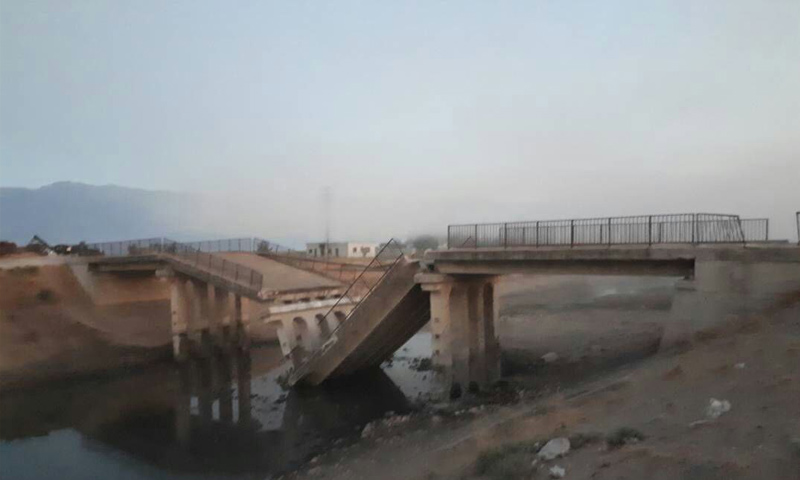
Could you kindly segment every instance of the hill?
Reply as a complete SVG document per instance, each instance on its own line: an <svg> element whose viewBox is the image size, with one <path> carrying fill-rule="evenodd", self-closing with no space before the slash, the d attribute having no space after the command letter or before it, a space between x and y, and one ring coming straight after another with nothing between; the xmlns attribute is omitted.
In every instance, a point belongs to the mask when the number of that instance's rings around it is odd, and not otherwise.
<svg viewBox="0 0 800 480"><path fill-rule="evenodd" d="M191 194L130 188L111 185L99 186L70 182L59 182L39 188L0 188L0 238L24 244L36 233L50 243L73 243L81 241L99 241L169 235L185 236L202 233L193 231L187 225L191 219L180 214L191 211L195 198Z"/></svg>

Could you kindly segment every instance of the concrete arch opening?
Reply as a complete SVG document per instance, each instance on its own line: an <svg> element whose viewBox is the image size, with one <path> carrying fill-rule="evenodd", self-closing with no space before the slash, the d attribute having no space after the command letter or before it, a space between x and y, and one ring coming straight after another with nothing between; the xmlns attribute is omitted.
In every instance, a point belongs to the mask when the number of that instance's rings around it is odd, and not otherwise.
<svg viewBox="0 0 800 480"><path fill-rule="evenodd" d="M344 312L340 311L335 311L334 314L335 319L337 326L343 322L344 322L347 316Z"/></svg>
<svg viewBox="0 0 800 480"><path fill-rule="evenodd" d="M291 348L291 343L289 338L287 338L286 332L282 322L279 320L272 320L264 323L257 329L257 335L267 341L277 341L280 345L281 349L284 354L287 354Z"/></svg>
<svg viewBox="0 0 800 480"><path fill-rule="evenodd" d="M293 341L298 347L302 347L306 351L311 351L312 345L310 344L311 340L310 329L305 319L301 317L294 317L292 321L292 327Z"/></svg>
<svg viewBox="0 0 800 480"><path fill-rule="evenodd" d="M315 316L315 319L319 327L321 335L322 335L323 339L327 339L330 335L332 330L327 321L324 315L320 313Z"/></svg>

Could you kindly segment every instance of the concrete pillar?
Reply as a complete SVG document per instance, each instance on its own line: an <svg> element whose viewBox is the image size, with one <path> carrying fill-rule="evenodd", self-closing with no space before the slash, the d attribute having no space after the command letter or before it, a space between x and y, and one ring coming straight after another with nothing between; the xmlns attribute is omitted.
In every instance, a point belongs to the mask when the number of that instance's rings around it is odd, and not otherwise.
<svg viewBox="0 0 800 480"><path fill-rule="evenodd" d="M496 333L496 322L499 317L499 303L497 299L496 277L484 282L482 299L483 305L482 344L485 354L485 384L490 384L496 381L500 378L500 348L499 339Z"/></svg>
<svg viewBox="0 0 800 480"><path fill-rule="evenodd" d="M189 445L191 434L191 366L188 362L184 362L180 367L179 374L179 387L176 393L175 418L175 437L179 445L185 447Z"/></svg>
<svg viewBox="0 0 800 480"><path fill-rule="evenodd" d="M227 351L230 347L232 334L230 326L234 315L235 301L233 294L222 288L209 285L210 327L211 335L215 346L219 349Z"/></svg>
<svg viewBox="0 0 800 480"><path fill-rule="evenodd" d="M199 414L201 421L205 424L209 424L213 422L213 406L215 399L213 384L212 364L210 358L199 358L193 361L196 367L198 380L196 384L198 396Z"/></svg>
<svg viewBox="0 0 800 480"><path fill-rule="evenodd" d="M451 383L451 395L457 396L462 391L484 388L499 378L499 346L495 332L495 320L497 316L497 303L495 299L494 277L474 276L453 277L435 274L422 274L416 279L430 295L432 342L432 363Z"/></svg>
<svg viewBox="0 0 800 480"><path fill-rule="evenodd" d="M188 333L189 340L198 347L195 349L200 356L206 357L211 354L211 338L209 330L209 313L208 288L206 283L196 279L190 279L186 285L190 308L189 310L190 322L190 327Z"/></svg>
<svg viewBox="0 0 800 480"><path fill-rule="evenodd" d="M314 321L318 326L321 337L321 341L323 342L329 338L332 331L329 324L327 320L323 314L318 314L314 316ZM333 316L333 314L330 315Z"/></svg>
<svg viewBox="0 0 800 480"><path fill-rule="evenodd" d="M239 349L246 351L250 350L250 316L252 312L252 306L250 300L239 295L234 296L234 321L236 333L236 339Z"/></svg>
<svg viewBox="0 0 800 480"><path fill-rule="evenodd" d="M423 288L429 292L430 298L432 343L432 363L439 371L449 371L452 366L452 356L450 350L450 296L452 288L452 282L441 281L443 282L431 284L424 284Z"/></svg>
<svg viewBox="0 0 800 480"><path fill-rule="evenodd" d="M224 423L233 423L232 384L232 364L230 355L224 355L219 358L217 363L219 383L218 392L219 390L219 403L220 421Z"/></svg>
<svg viewBox="0 0 800 480"><path fill-rule="evenodd" d="M237 389L238 423L241 425L246 425L250 423L251 417L251 359L248 353L241 353L236 356L237 374Z"/></svg>
<svg viewBox="0 0 800 480"><path fill-rule="evenodd" d="M186 281L178 276L172 276L170 285L171 293L171 324L173 343L173 350L174 358L179 361L185 361L188 357L189 352L188 337L188 333L190 317L190 307L186 289Z"/></svg>

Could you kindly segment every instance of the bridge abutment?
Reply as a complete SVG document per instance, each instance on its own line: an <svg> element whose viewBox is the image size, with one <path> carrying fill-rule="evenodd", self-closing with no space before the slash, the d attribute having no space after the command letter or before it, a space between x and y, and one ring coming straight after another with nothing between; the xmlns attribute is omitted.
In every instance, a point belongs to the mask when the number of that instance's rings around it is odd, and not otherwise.
<svg viewBox="0 0 800 480"><path fill-rule="evenodd" d="M671 318L665 329L660 348L670 348L691 343L699 332L712 330L785 307L785 303L800 292L800 261L767 261L751 262L736 260L696 259L694 275L677 282L672 307Z"/></svg>

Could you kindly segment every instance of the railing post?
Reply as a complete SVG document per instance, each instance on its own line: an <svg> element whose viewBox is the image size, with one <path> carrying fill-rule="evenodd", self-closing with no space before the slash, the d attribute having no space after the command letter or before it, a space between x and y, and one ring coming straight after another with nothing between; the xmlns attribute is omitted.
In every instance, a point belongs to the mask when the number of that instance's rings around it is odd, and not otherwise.
<svg viewBox="0 0 800 480"><path fill-rule="evenodd" d="M508 226L506 222L504 225L504 248L507 248L508 246Z"/></svg>
<svg viewBox="0 0 800 480"><path fill-rule="evenodd" d="M692 227L692 244L696 244L697 230L697 214L693 214Z"/></svg>
<svg viewBox="0 0 800 480"><path fill-rule="evenodd" d="M612 242L612 220L609 216L608 221L608 245L611 246Z"/></svg>
<svg viewBox="0 0 800 480"><path fill-rule="evenodd" d="M574 220L570 220L570 246L573 247L574 245Z"/></svg>
<svg viewBox="0 0 800 480"><path fill-rule="evenodd" d="M451 247L451 230L452 226L448 225L447 230L447 248L450 249Z"/></svg>
<svg viewBox="0 0 800 480"><path fill-rule="evenodd" d="M648 245L652 245L652 216L648 216Z"/></svg>
<svg viewBox="0 0 800 480"><path fill-rule="evenodd" d="M538 247L540 243L539 234L539 221L536 221L536 230L535 234L536 242L536 246Z"/></svg>
<svg viewBox="0 0 800 480"><path fill-rule="evenodd" d="M475 248L478 248L478 224L475 224L474 227L474 236Z"/></svg>
<svg viewBox="0 0 800 480"><path fill-rule="evenodd" d="M766 219L765 236L765 241L768 241L769 239L769 218Z"/></svg>

